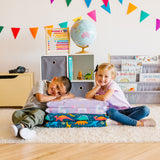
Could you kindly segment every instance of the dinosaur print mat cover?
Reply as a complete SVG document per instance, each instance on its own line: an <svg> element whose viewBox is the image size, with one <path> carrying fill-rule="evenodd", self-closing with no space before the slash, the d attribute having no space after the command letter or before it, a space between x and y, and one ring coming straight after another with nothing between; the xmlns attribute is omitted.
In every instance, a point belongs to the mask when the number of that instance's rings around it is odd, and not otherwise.
<svg viewBox="0 0 160 160"><path fill-rule="evenodd" d="M105 114L108 106L108 103L103 101L99 101L94 99L88 99L80 97L75 97L77 98L65 99L61 101L51 101L47 103L46 113L71 113L94 114Z"/></svg>
<svg viewBox="0 0 160 160"><path fill-rule="evenodd" d="M72 113L66 114L54 114L50 113L45 116L45 122L44 126L46 127L57 128L65 128L82 127L103 127L107 126L106 119L107 121L108 116L105 114L70 114Z"/></svg>
<svg viewBox="0 0 160 160"><path fill-rule="evenodd" d="M46 127L55 128L66 128L81 127L105 127L107 126L106 121L102 120L104 121L82 121L66 122L57 122L53 121L47 122L43 125Z"/></svg>
<svg viewBox="0 0 160 160"><path fill-rule="evenodd" d="M102 121L108 119L106 118L110 118L105 114L70 114L72 113L64 114L57 114L49 113L51 114L47 114L45 117L45 120L48 121L64 122L69 121L67 122L80 121Z"/></svg>

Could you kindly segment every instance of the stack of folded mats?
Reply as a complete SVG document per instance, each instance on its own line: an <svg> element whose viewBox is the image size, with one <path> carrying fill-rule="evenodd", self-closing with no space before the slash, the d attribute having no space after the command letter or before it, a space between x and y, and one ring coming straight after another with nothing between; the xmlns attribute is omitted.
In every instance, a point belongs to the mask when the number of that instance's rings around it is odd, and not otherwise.
<svg viewBox="0 0 160 160"><path fill-rule="evenodd" d="M47 108L46 110L47 114L45 118L45 122L44 126L46 127L57 128L63 128L82 127L104 127L108 124L106 124L106 120L108 117L106 114L107 106L108 108L108 103L105 102L92 99L88 99L80 97L76 97L76 98L61 100L63 101L52 101L47 103Z"/></svg>

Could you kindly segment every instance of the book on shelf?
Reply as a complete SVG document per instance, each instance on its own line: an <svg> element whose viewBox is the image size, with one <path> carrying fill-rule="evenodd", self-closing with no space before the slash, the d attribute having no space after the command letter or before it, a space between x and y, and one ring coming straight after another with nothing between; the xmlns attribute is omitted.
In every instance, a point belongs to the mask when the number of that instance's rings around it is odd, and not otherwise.
<svg viewBox="0 0 160 160"><path fill-rule="evenodd" d="M116 82L136 82L136 73L134 72L118 71L115 79Z"/></svg>
<svg viewBox="0 0 160 160"><path fill-rule="evenodd" d="M143 63L141 64L158 64L159 59L158 61L158 55L154 56L150 56L146 55L147 56L143 55L145 56L135 56L136 61L137 60L139 60Z"/></svg>
<svg viewBox="0 0 160 160"><path fill-rule="evenodd" d="M119 83L120 88L124 91L131 91L132 92L137 91L137 84L135 83Z"/></svg>
<svg viewBox="0 0 160 160"><path fill-rule="evenodd" d="M68 57L68 65L69 79L72 80L73 80L73 57Z"/></svg>
<svg viewBox="0 0 160 160"><path fill-rule="evenodd" d="M141 73L140 76L140 82L160 82L160 73Z"/></svg>
<svg viewBox="0 0 160 160"><path fill-rule="evenodd" d="M121 66L121 71L128 71L132 72L141 73L142 71L142 64L141 60L136 59L138 60L134 59L122 59Z"/></svg>

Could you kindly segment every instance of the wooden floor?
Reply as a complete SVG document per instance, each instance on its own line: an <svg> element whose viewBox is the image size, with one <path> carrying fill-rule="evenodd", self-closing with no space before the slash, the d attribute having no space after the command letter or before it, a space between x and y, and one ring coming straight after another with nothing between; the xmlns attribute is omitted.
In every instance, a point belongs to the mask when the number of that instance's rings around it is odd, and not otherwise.
<svg viewBox="0 0 160 160"><path fill-rule="evenodd" d="M104 144L100 143L102 144L0 144L0 160L54 160L159 160L160 158L160 144L158 143L141 143L125 144L127 143L119 144Z"/></svg>

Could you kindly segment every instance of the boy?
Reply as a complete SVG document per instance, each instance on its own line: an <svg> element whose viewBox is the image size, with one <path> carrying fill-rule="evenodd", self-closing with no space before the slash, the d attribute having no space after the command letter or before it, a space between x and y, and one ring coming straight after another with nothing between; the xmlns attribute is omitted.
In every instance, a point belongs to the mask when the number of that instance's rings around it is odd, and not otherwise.
<svg viewBox="0 0 160 160"><path fill-rule="evenodd" d="M35 130L31 130L34 126L41 125L43 124L45 115L46 104L48 101L52 101L61 100L74 97L74 95L68 92L71 90L71 83L70 81L67 77L63 76L58 78L54 77L50 82L46 80L41 81L35 85L31 91L26 103L23 109L15 111L12 116L12 120L13 122L15 124L11 126L11 131L14 136L20 135L19 136L24 139L29 139L33 138L36 134Z"/></svg>

